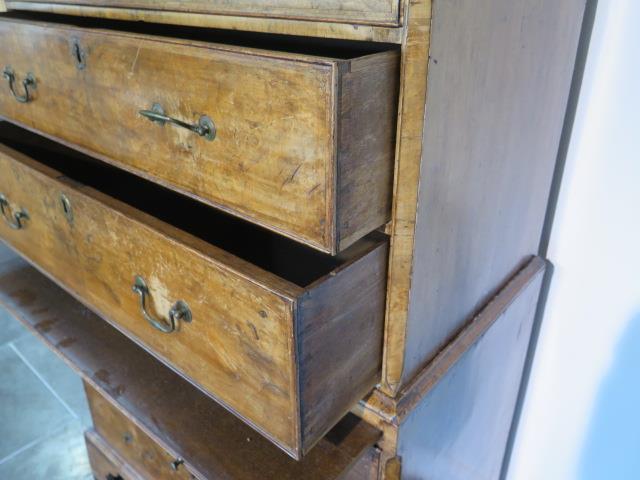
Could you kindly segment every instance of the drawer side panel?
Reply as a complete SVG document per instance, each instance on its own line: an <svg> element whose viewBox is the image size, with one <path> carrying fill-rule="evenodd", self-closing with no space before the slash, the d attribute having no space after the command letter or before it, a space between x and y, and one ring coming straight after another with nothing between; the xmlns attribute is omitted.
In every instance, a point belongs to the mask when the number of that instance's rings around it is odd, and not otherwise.
<svg viewBox="0 0 640 480"><path fill-rule="evenodd" d="M303 452L308 451L353 405L373 388L380 378L384 321L384 307L388 246L384 244L377 246L362 258L342 270L340 274L327 279L308 291L301 300L299 309L298 336L303 446Z"/></svg>

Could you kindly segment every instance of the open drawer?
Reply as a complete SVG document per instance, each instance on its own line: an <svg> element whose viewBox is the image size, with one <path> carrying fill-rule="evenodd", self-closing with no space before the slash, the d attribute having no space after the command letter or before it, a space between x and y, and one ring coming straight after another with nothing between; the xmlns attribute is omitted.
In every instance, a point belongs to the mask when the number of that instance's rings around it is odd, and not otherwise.
<svg viewBox="0 0 640 480"><path fill-rule="evenodd" d="M0 66L6 74L0 89L0 116L55 139L81 151L317 249L334 255L390 220L399 63L399 51L358 44L333 46L307 39L239 36L230 33L177 30L171 38L171 29L107 24L113 28L84 28L72 25L0 17ZM121 31L125 28L139 28L141 32Z"/></svg>
<svg viewBox="0 0 640 480"><path fill-rule="evenodd" d="M134 467L148 470L149 450L160 460L154 470L172 471L173 462L179 458L184 459L184 468L198 478L222 479L307 480L377 479L379 450L375 447L382 433L352 414L346 415L300 462L291 458L213 401L203 393L103 321L21 259L0 263L0 303L9 310L80 374L92 390L94 421L100 434L110 439L111 450L118 450L119 462L111 456L110 463L119 466L126 460ZM127 479L132 476L104 464L98 471L121 475ZM158 455L158 449L167 453Z"/></svg>
<svg viewBox="0 0 640 480"><path fill-rule="evenodd" d="M1 238L65 289L297 459L302 456L378 381L381 363L387 256L387 237L373 233L338 256L322 254L247 223L242 222L118 170L113 169L8 124L0 122L0 188L3 219L0 223Z"/></svg>

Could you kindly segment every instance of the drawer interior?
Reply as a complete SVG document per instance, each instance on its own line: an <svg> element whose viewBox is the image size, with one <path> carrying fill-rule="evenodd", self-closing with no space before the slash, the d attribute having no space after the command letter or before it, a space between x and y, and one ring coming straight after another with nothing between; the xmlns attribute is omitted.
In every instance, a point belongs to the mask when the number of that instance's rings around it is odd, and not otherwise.
<svg viewBox="0 0 640 480"><path fill-rule="evenodd" d="M305 287L343 265L353 260L353 248L337 256L333 256L319 252L280 235L207 206L122 170L116 169L85 155L7 122L0 122L0 142L63 174L73 180L90 187L189 233L205 241L301 287Z"/></svg>

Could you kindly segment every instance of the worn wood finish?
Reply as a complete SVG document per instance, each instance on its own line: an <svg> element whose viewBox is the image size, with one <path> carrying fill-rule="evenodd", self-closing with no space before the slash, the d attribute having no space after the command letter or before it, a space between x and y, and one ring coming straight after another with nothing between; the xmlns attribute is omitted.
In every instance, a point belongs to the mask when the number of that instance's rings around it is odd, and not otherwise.
<svg viewBox="0 0 640 480"><path fill-rule="evenodd" d="M574 0L566 2L519 0L459 0L436 3L432 13L424 135L412 136L408 157L402 152L407 120L401 120L398 164L402 177L398 177L393 217L385 363L386 393L397 394L495 292L496 287L522 266L528 256L537 251L566 107L585 1ZM427 8L411 5L408 12L408 43L412 36L411 17ZM426 55L413 59L416 68L427 69ZM402 167L404 162L421 168ZM411 162L421 150L419 161ZM403 117L410 112L400 109ZM403 82L410 79L405 72Z"/></svg>
<svg viewBox="0 0 640 480"><path fill-rule="evenodd" d="M337 253L389 220L396 106L398 52L386 51L342 59L95 29L4 18L0 20L0 33L7 48L0 49L0 66L11 65L20 77L31 71L39 82L31 103L17 103L6 87L0 90L0 116L40 132L108 162L326 252ZM159 126L138 113L151 107L158 102L169 116L194 124L205 114L216 124L216 138L211 142L188 130L169 125ZM78 70L72 42L77 41L85 54L86 68Z"/></svg>
<svg viewBox="0 0 640 480"><path fill-rule="evenodd" d="M401 44L404 28L325 22L312 22L300 20L222 15L216 15L141 9L115 8L40 2L36 3L22 1L6 0L8 10L21 11L42 12L76 16L175 25L255 32L325 38L367 41Z"/></svg>
<svg viewBox="0 0 640 480"><path fill-rule="evenodd" d="M109 474L115 477L121 476L123 480L146 480L125 463L101 437L91 430L85 433L85 440L87 451L93 474L95 478L101 480L109 478Z"/></svg>
<svg viewBox="0 0 640 480"><path fill-rule="evenodd" d="M379 479L380 458L381 450L375 447L370 449L358 460L355 463L351 468L340 477L340 480L375 480Z"/></svg>
<svg viewBox="0 0 640 480"><path fill-rule="evenodd" d="M334 261L336 266L303 287L243 260L75 181L3 145L0 149L0 189L10 201L11 209L26 208L30 217L23 230L13 230L4 222L0 224L0 237L74 295L178 371L293 456L301 458L378 379L382 353L383 307L387 247L381 235L368 236ZM150 288L149 308L155 316L163 317L178 299L185 300L193 312L193 323L181 323L178 331L168 335L153 329L141 314L138 296L131 291L135 275L143 276ZM69 223L59 201L63 192L72 204L73 222ZM334 360L328 361L322 352L331 352ZM40 153L43 161L51 153Z"/></svg>
<svg viewBox="0 0 640 480"><path fill-rule="evenodd" d="M500 467L515 404L532 325L546 264L540 257L533 257L523 268L501 287L499 291L434 359L395 397L389 397L377 389L353 409L354 413L363 418L383 432L383 438L377 443L383 450L385 478L401 478L398 469L402 469L402 478L432 478L436 479L463 478L497 478L496 469ZM469 469L461 467L467 462Z"/></svg>
<svg viewBox="0 0 640 480"><path fill-rule="evenodd" d="M397 26L399 22L399 0L281 0L273 1L267 4L259 0L174 0L170 1L148 0L56 0L59 4L84 5L96 7L160 10L176 12L219 14L254 17L281 18L374 25L386 25ZM25 3L49 3L39 0L24 0Z"/></svg>
<svg viewBox="0 0 640 480"><path fill-rule="evenodd" d="M52 349L83 376L84 380L126 415L129 420L171 455L183 457L199 476L204 478L248 480L258 478L269 480L327 480L339 478L360 464L380 437L380 432L353 415L348 415L300 461L295 461L209 398L183 378L161 364L150 355L107 324L51 281L21 259L15 258L0 265L0 303L18 318Z"/></svg>
<svg viewBox="0 0 640 480"><path fill-rule="evenodd" d="M384 423L399 425L418 406L423 399L440 380L461 358L505 313L520 295L543 277L547 264L541 257L536 256L529 259L523 267L498 289L498 293L485 304L481 309L431 361L402 389L396 397L391 397L378 390L373 391L366 399L362 400L354 410L359 416L364 417L370 413L375 414L369 418L372 424L382 422L378 428L382 430Z"/></svg>
<svg viewBox="0 0 640 480"><path fill-rule="evenodd" d="M499 478L520 386L524 362L528 348L544 270L539 268L529 282L518 291L491 325L470 346L459 353L455 362L438 362L431 371L426 372L426 381L437 377L437 381L415 407L403 412L404 417L399 427L398 455L402 460L402 478L411 479L453 480L482 479L490 480ZM490 313L493 308L490 304L486 310ZM441 369L447 363L449 368Z"/></svg>
<svg viewBox="0 0 640 480"><path fill-rule="evenodd" d="M89 385L85 383L85 388L95 430L127 464L146 478L157 480L169 480L173 479L188 480L197 478L190 470L190 466L166 451L155 442L140 428L134 424L110 402Z"/></svg>
<svg viewBox="0 0 640 480"><path fill-rule="evenodd" d="M388 230L391 236L385 330L385 346L381 389L391 395L395 395L401 386L406 338L406 323L409 306L409 295L411 287L415 226L423 144L422 136L425 119L424 108L427 90L428 55L430 42L432 0L417 0L408 3L405 21L407 25L402 48L400 98L394 181L394 193L391 224Z"/></svg>
<svg viewBox="0 0 640 480"><path fill-rule="evenodd" d="M530 303L529 309L509 313L525 322L531 322L536 309L535 303L539 295L540 285L546 269L546 262L541 257L532 257L518 273L514 275L480 311L430 363L407 385L403 389L394 403L394 410L399 422L403 422L420 404L424 398L444 376L448 374L469 350L488 332L491 327L510 311L514 303L519 302ZM526 338L519 342L512 343L519 346L509 353L514 355L517 350L519 355L523 353L523 345L527 344L528 333L524 331ZM517 388L517 381L509 383L509 388ZM508 350L509 343L505 341L505 350ZM523 297L531 297L524 302Z"/></svg>

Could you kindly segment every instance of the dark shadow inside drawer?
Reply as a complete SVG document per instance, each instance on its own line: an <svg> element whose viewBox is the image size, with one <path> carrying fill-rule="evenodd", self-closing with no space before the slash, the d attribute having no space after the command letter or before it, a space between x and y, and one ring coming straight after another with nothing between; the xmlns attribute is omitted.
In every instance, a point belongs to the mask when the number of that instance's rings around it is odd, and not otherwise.
<svg viewBox="0 0 640 480"><path fill-rule="evenodd" d="M0 122L0 142L63 174L74 181L88 186L182 230L301 287L307 286L353 259L353 248L337 256L322 253L248 222L236 218L124 171L114 168L69 148L7 122Z"/></svg>

